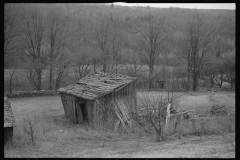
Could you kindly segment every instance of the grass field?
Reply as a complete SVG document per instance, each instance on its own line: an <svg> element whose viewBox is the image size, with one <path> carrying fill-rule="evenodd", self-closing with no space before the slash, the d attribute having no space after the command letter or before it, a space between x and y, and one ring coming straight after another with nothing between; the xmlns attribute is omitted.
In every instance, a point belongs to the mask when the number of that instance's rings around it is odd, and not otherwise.
<svg viewBox="0 0 240 160"><path fill-rule="evenodd" d="M6 146L4 149L4 157L30 157L34 158L47 157L85 157L89 158L112 157L161 157L206 157L210 158L217 157L224 157L231 158L235 157L235 116L234 119L234 123L231 124L232 129L222 129L221 131L214 134L204 135L202 140L200 142L199 137L191 135L185 135L181 140L176 137L162 142L156 142L154 136L151 136L141 133L139 138L139 134L130 133L128 134L121 134L108 131L98 130L94 130L88 127L70 123L65 116L61 100L59 96L52 96L48 97L18 98L11 98L10 100L16 121L16 123L14 127L13 146ZM178 108L193 109L200 112L202 108L208 108L215 104L224 104L233 112L235 112L235 92L216 92L212 101L209 97L213 94L209 92L200 93L195 93L187 94L175 93L180 95L177 101ZM25 119L28 117L32 121L36 136L36 145L32 146L29 136L24 132L23 127L26 124ZM138 92L138 98L144 95L149 95L149 97L158 96L158 92ZM222 119L222 127L229 124L225 123L226 119Z"/></svg>

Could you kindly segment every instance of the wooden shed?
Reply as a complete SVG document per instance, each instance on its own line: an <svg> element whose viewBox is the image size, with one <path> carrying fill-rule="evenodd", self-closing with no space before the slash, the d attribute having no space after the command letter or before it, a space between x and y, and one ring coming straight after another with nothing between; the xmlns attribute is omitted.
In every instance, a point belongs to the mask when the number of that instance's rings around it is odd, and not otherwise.
<svg viewBox="0 0 240 160"><path fill-rule="evenodd" d="M77 82L64 88L60 88L59 90L63 105L66 117L74 123L81 123L86 122L91 125L99 123L99 118L101 117L101 113L99 108L106 106L110 102L125 98L128 99L128 106L130 106L130 112L133 118L137 119L138 116L137 111L137 103L135 85L135 80L138 78L135 78L119 74L106 73L100 72L94 73L96 74L91 74L81 79Z"/></svg>
<svg viewBox="0 0 240 160"><path fill-rule="evenodd" d="M8 97L4 97L4 145L9 142L12 142L13 132L13 124L15 123L14 118L13 112L11 106L11 105L8 99L6 98Z"/></svg>
<svg viewBox="0 0 240 160"><path fill-rule="evenodd" d="M160 80L155 80L153 86L155 87L153 88L158 88L163 89L165 87L166 81Z"/></svg>

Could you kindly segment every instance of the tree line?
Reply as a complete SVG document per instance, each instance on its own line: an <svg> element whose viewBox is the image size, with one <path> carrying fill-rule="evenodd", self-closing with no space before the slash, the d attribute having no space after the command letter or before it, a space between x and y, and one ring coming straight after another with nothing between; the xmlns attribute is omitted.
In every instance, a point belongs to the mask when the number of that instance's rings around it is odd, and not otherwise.
<svg viewBox="0 0 240 160"><path fill-rule="evenodd" d="M56 5L52 4L44 8L39 6L41 4L34 4L29 8L24 10L19 13L19 6L16 4L4 4L4 68L14 68L10 81L12 85L12 77L17 67L22 67L25 63L28 73L29 81L34 85L36 90L42 90L42 79L44 70L48 70L49 90L58 89L64 79L64 75L70 67L77 66L78 78L81 78L93 71L100 70L104 72L121 73L120 69L124 67L130 75L135 76L140 78L141 70L145 64L148 70L147 72L148 76L145 82L151 88L155 80L159 78L169 82L172 78L183 78L182 88L196 91L199 85L199 80L203 80L210 84L210 88L214 85L222 86L224 82L230 83L232 89L235 82L235 47L233 41L220 35L218 31L223 29L213 22L209 22L207 14L194 10L188 15L183 24L176 27L170 21L171 19L167 16L151 10L151 8L146 9L144 16L140 18L129 18L123 21L121 16L117 16L114 5L109 6L109 12L100 12L94 19L82 16L76 21L72 7L67 7L68 12L67 17L63 15L64 10L59 9L60 4ZM168 66L172 66L175 71L172 77L167 69ZM93 6L84 4L88 7L102 7L98 5Z"/></svg>

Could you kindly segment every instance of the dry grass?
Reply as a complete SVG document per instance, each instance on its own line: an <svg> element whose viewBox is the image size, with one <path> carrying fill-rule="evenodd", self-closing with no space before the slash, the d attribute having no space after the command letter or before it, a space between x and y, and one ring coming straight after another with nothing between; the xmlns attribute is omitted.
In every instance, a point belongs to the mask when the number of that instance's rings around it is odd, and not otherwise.
<svg viewBox="0 0 240 160"><path fill-rule="evenodd" d="M218 93L213 94L211 93L206 94L202 95L198 95L197 97L193 96L186 96L181 99L178 105L185 109L194 109L196 114L200 117L206 117L210 120L206 120L202 122L196 123L196 127L193 131L193 125L187 121L184 124L184 133L186 134L190 133L197 134L199 135L202 130L203 134L203 135L218 134L222 134L231 133L235 132L235 93L231 92L222 92ZM210 110L213 105L225 105L227 109L227 115L211 115Z"/></svg>
<svg viewBox="0 0 240 160"><path fill-rule="evenodd" d="M133 155L141 153L144 149L146 147L154 146L155 137L150 135L145 135L141 129L135 134L120 134L102 130L94 130L89 127L73 124L68 121L65 116L61 100L59 96L53 96L49 97L19 98L10 99L16 122L14 129L13 141L14 145L9 147L4 147L4 157L38 157L36 158L44 157L86 157L90 158L103 157L109 157L111 155L115 155L115 157L129 157ZM186 108L200 110L197 112L202 112L201 109L214 103L226 104L234 114L235 110L235 94L230 92L226 93L218 93L214 95L216 102L209 102L209 95L205 94L197 95L186 95L180 98L177 104L179 108ZM225 135L225 133L230 132L234 133L235 123L235 117L229 120L232 116L220 117L212 124L209 123L206 127L208 132L214 127L221 131L214 131L217 133L223 133L220 135ZM36 145L32 146L29 137L23 130L22 126L26 117L31 118L37 131L36 134ZM234 138L224 138L230 146L233 149L235 142ZM187 133L188 126L186 126L185 132ZM155 94L150 94L152 96L158 96ZM143 93L138 93L139 97ZM233 128L226 128L230 126ZM211 103L208 105L204 104Z"/></svg>
<svg viewBox="0 0 240 160"><path fill-rule="evenodd" d="M210 92L200 93L191 93L190 94L176 93L173 94L174 99L173 104L174 108L190 110L194 110L196 114L200 117L207 117L208 120L201 121L196 123L194 127L192 122L188 120L184 120L183 123L182 134L186 135L188 134L201 135L220 134L231 133L235 132L235 93L231 92L220 92L214 93ZM161 97L161 93L166 99L168 93L152 92L142 92L138 94L138 98L139 108L143 103L143 99L149 104L154 102ZM227 109L227 115L221 115L217 116L211 115L210 110L213 105L225 105ZM152 133L153 129L145 123L146 130L148 133ZM170 123L170 134L174 129L174 123ZM151 102L147 102L148 99ZM180 128L177 128L178 132Z"/></svg>
<svg viewBox="0 0 240 160"><path fill-rule="evenodd" d="M98 148L114 148L119 143L128 142L136 139L134 135L128 134L123 134L121 135L117 133L109 132L102 130L94 130L87 126L82 126L77 124L73 124L66 119L61 101L59 96L54 96L50 97L19 98L10 99L13 111L15 116L16 122L14 129L13 141L14 145L9 147L5 147L4 150L5 157L73 157L84 157L84 155L76 153L83 153L87 150L94 150ZM25 133L23 127L25 117L29 117L34 125L33 127L37 130L35 142L36 146L32 146L29 136ZM91 156L96 157L101 156L96 153L92 152ZM133 143L135 146L135 141Z"/></svg>

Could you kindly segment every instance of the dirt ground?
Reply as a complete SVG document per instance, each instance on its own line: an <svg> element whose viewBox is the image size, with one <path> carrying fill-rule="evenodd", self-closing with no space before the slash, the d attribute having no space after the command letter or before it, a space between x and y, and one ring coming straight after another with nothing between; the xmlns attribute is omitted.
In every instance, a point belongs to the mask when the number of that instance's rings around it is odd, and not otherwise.
<svg viewBox="0 0 240 160"><path fill-rule="evenodd" d="M82 150L77 147L73 149L71 146L68 153L64 152L59 153L58 157L71 157L75 158L79 157L88 158L181 158L179 157L187 158L191 157L192 158L235 158L235 150L231 143L226 141L226 139L220 136L206 136L201 140L197 137L185 137L180 140L176 140L172 141L159 143L153 142L152 143L141 140L139 149L136 148L137 142L133 141L121 142L106 142L105 146L103 147L90 148L86 148ZM48 157L56 157L49 154L44 156ZM227 135L233 139L234 135Z"/></svg>
<svg viewBox="0 0 240 160"><path fill-rule="evenodd" d="M74 125L72 126L65 117L63 107L59 96L53 96L49 97L17 98L10 99L16 121L14 132L15 147L4 148L4 157L27 157L38 158L42 157L75 158L181 158L235 158L235 133L208 135L204 135L201 140L199 136L184 135L180 140L177 135L173 136L168 140L161 142L156 142L154 136L142 136L139 140L136 135L132 135L113 133L102 133L84 128L84 126ZM231 104L231 106L235 106L235 93L230 92L228 93L218 93L214 95L215 101L209 101L209 95L207 94L188 95L181 97L178 105L183 108L190 108L195 106L210 105L207 103L213 103L218 102ZM38 130L37 145L33 147L29 142L29 137L22 132L23 119L27 116L36 118L36 126Z"/></svg>
<svg viewBox="0 0 240 160"><path fill-rule="evenodd" d="M137 143L138 142L132 141L113 143L105 143L106 146L93 149L87 149L82 152L74 152L73 154L65 155L67 157L73 157L96 158L191 158L234 158L235 156L235 149L231 141L234 139L234 135L229 133L227 141L225 137L219 136L206 136L201 140L197 137L184 137L181 139L173 140L165 142L151 142L147 139L141 140L139 148L136 147Z"/></svg>

